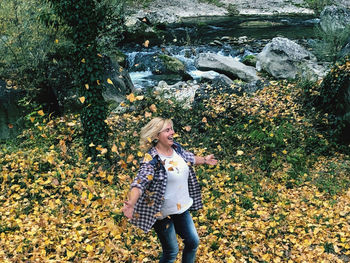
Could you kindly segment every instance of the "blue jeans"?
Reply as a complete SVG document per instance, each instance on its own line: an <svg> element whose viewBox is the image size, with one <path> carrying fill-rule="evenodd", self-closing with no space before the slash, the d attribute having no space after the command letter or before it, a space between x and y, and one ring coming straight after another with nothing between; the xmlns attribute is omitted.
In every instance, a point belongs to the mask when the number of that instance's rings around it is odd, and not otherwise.
<svg viewBox="0 0 350 263"><path fill-rule="evenodd" d="M196 229L191 216L188 210L181 214L172 215L162 220L157 220L153 227L155 230L161 243L163 252L159 263L170 263L174 262L179 251L176 235L177 234L182 238L184 243L184 247L182 257L182 263L195 263L195 256L199 243L199 237L197 233Z"/></svg>

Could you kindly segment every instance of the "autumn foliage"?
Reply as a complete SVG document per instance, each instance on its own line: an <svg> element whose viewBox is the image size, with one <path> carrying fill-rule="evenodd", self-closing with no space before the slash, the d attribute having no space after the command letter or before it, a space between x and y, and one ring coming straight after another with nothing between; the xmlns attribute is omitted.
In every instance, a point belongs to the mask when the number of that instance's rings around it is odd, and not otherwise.
<svg viewBox="0 0 350 263"><path fill-rule="evenodd" d="M193 215L200 237L197 262L348 262L350 254L350 201L349 180L350 164L349 153L317 129L322 123L322 118L316 121L312 112L305 112L301 103L302 91L294 84L283 82L271 82L254 95L236 95L228 90L206 87L207 95L200 98L191 109L182 109L180 104L172 99L163 99L153 93L141 95L131 94L123 104L124 112L118 115L112 114L106 121L110 129L110 149L90 144L101 155L110 154L114 164L95 162L83 155L84 144L81 138L82 129L79 116L73 115L52 119L41 111L32 113L28 118L28 127L16 141L1 144L0 159L0 262L155 262L161 252L155 233L144 234L129 224L120 211L143 154L138 147L139 129L155 115L173 118L178 143L197 154L214 153L220 164L210 167L195 167L202 188L204 208Z"/></svg>

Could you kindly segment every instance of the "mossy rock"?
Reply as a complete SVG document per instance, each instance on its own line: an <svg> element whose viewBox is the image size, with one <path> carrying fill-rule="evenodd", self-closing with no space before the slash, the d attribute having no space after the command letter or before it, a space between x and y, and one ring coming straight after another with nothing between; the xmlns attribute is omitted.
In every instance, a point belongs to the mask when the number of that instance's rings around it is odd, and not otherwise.
<svg viewBox="0 0 350 263"><path fill-rule="evenodd" d="M248 55L246 56L242 59L242 63L244 63L246 65L255 67L256 65L257 60L256 56L252 55Z"/></svg>
<svg viewBox="0 0 350 263"><path fill-rule="evenodd" d="M183 74L185 71L185 65L178 59L177 58L162 54L158 56L164 65L166 70L167 71L163 73L178 73Z"/></svg>

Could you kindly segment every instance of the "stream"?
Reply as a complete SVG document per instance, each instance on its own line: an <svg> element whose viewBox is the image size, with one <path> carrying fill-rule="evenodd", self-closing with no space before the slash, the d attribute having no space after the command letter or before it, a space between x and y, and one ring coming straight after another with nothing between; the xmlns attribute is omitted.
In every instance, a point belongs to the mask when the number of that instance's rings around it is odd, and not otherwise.
<svg viewBox="0 0 350 263"><path fill-rule="evenodd" d="M172 75L157 75L152 73L152 68L155 66L152 61L153 57L159 54L165 54L177 58L185 64L187 73L195 81L199 80L203 72L196 69L194 62L196 56L200 53L210 52L226 56L230 56L239 61L241 61L245 56L258 54L269 41L275 37L284 37L295 41L307 48L311 46L313 40L316 36L315 29L320 20L309 16L282 17L260 16L258 17L250 16L248 17L211 17L189 18L182 23L169 25L161 31L158 38L142 39L133 42L125 43L122 50L127 56L127 68L136 89L140 89L157 85L160 80L164 80L169 84L174 84L180 80ZM145 47L145 40L150 44Z"/></svg>

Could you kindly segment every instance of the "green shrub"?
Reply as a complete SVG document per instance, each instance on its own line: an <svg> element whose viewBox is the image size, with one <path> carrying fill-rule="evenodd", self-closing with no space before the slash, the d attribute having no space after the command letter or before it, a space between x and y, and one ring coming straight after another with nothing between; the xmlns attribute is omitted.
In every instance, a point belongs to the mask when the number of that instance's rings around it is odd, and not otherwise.
<svg viewBox="0 0 350 263"><path fill-rule="evenodd" d="M69 73L72 65L62 62L62 58L70 57L72 45L63 35L67 28L58 26L59 20L53 13L50 6L46 1L22 0L9 0L0 2L0 30L1 34L0 41L0 78L7 80L12 80L16 87L26 91L26 101L28 106L35 106L35 104L42 104L44 108L50 111L57 111L58 103L54 94L53 90L62 87L69 87L71 81Z"/></svg>
<svg viewBox="0 0 350 263"><path fill-rule="evenodd" d="M55 11L62 21L63 25L69 28L66 37L71 40L74 45L73 56L71 61L74 66L74 75L76 84L79 89L80 101L84 106L81 113L81 117L85 149L87 154L95 159L99 156L104 155L108 150L108 128L105 122L107 116L108 110L102 94L105 87L103 86L104 66L103 57L100 53L99 39L101 32L107 32L111 30L111 21L117 22L121 19L114 20L115 17L112 3L122 3L119 1L105 0L101 1L87 0L73 1L63 0L49 0L53 5Z"/></svg>
<svg viewBox="0 0 350 263"><path fill-rule="evenodd" d="M324 123L328 130L331 137L339 139L345 139L345 141L349 141L349 136L347 132L349 129L349 118L347 117L348 113L347 94L350 83L350 57L346 57L334 66L325 78L319 88L319 94L316 98L315 105L323 114Z"/></svg>

